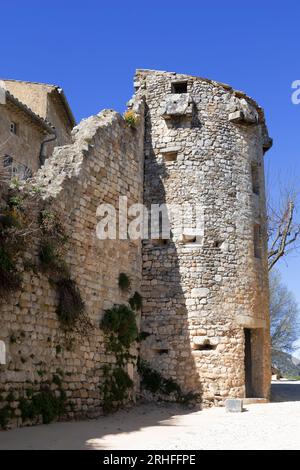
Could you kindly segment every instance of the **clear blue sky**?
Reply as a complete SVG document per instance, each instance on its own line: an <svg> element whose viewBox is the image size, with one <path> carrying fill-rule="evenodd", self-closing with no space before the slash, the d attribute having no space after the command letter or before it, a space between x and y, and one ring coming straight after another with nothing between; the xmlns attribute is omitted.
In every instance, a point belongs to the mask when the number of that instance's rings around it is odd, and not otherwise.
<svg viewBox="0 0 300 470"><path fill-rule="evenodd" d="M174 71L198 75L226 82L254 97L265 109L271 135L274 139L274 147L265 158L274 182L279 174L282 181L292 176L294 183L299 185L300 173L299 157L300 147L300 105L296 106L291 103L291 83L300 78L300 1L280 2L267 0L237 1L161 0L141 1L60 1L42 2L36 0L1 2L0 52L2 77L59 84L64 88L77 120L109 107L123 112L126 102L132 94L132 78L135 68L147 68ZM288 269L283 262L281 268L285 281L300 301L299 278L299 255L288 258Z"/></svg>

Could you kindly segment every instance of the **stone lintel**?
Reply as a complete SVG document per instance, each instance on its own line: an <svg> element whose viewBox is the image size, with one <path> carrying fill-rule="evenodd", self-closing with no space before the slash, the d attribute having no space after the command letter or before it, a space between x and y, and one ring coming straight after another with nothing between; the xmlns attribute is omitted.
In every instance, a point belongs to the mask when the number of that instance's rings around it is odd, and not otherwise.
<svg viewBox="0 0 300 470"><path fill-rule="evenodd" d="M266 328L266 321L262 319L256 318L251 317L246 315L237 315L237 321L238 325L243 327L246 328Z"/></svg>

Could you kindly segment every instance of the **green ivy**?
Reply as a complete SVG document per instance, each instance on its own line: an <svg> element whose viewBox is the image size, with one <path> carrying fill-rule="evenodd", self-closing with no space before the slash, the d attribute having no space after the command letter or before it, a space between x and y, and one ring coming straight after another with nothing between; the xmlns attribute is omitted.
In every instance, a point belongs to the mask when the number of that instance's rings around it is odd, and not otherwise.
<svg viewBox="0 0 300 470"><path fill-rule="evenodd" d="M142 296L137 292L136 291L130 299L129 298L129 303L132 309L137 310L141 310L142 306Z"/></svg>
<svg viewBox="0 0 300 470"><path fill-rule="evenodd" d="M128 391L134 386L133 382L126 371L122 368L118 367L114 369L108 366L104 366L103 371L104 379L102 387L103 397L103 410L106 414L111 412L128 397Z"/></svg>
<svg viewBox="0 0 300 470"><path fill-rule="evenodd" d="M126 305L116 305L112 308L105 311L100 325L103 330L105 335L107 351L114 354L116 359L116 364L112 365L107 365L103 367L103 383L100 388L102 392L103 402L103 409L105 413L111 412L124 402L128 395L129 390L134 386L133 382L129 376L125 369L126 365L130 362L134 362L136 357L130 354L130 347L138 339L138 330L135 313Z"/></svg>
<svg viewBox="0 0 300 470"><path fill-rule="evenodd" d="M105 311L103 318L101 322L101 327L106 335L110 335L111 341L115 336L115 338L122 348L128 349L133 342L137 339L138 335L138 330L135 313L126 305L117 305Z"/></svg>
<svg viewBox="0 0 300 470"><path fill-rule="evenodd" d="M166 379L157 371L152 368L147 361L139 359L138 364L138 371L141 377L141 387L153 394L158 394L161 396L170 397L168 396L173 395L175 401L179 403L186 404L197 399L199 395L193 392L183 393L180 386L171 378Z"/></svg>
<svg viewBox="0 0 300 470"><path fill-rule="evenodd" d="M131 283L130 279L126 273L120 273L119 276L118 285L119 283L119 288L124 291L126 291L130 289Z"/></svg>
<svg viewBox="0 0 300 470"><path fill-rule="evenodd" d="M76 281L67 278L59 280L56 284L59 299L57 308L56 312L61 323L65 327L69 329L74 326L85 309L85 305L83 301L79 290L75 282Z"/></svg>
<svg viewBox="0 0 300 470"><path fill-rule="evenodd" d="M58 417L65 413L66 409L66 395L64 391L60 389L58 397L53 391L48 390L46 391L42 391L38 393L33 395L31 399L24 398L24 397L20 399L20 405L21 415L23 420L32 420L38 417L38 416L42 416L42 420L44 424L48 424L54 420Z"/></svg>

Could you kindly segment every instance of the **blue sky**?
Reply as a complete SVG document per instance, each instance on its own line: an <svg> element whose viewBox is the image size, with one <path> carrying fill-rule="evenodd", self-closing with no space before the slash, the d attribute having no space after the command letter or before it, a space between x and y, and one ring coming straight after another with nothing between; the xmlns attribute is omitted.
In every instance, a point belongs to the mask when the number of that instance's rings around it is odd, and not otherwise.
<svg viewBox="0 0 300 470"><path fill-rule="evenodd" d="M0 50L2 78L11 78L59 84L64 88L77 120L98 112L104 108L113 108L120 111L124 110L126 102L132 94L132 77L136 68L147 68L182 72L211 78L228 83L252 96L264 107L271 135L274 139L274 148L267 154L266 162L272 183L272 189L276 197L276 182L280 176L281 182L291 179L295 185L299 185L300 173L299 157L300 141L299 123L300 119L300 105L296 106L291 103L291 85L294 80L300 80L300 1L275 2L270 0L245 2L231 0L214 2L187 0L115 1L105 2L89 0L83 2L51 0L49 4L33 0L22 1L16 0L12 3L2 2L1 7ZM284 280L300 302L299 277L299 254L294 254L280 265Z"/></svg>

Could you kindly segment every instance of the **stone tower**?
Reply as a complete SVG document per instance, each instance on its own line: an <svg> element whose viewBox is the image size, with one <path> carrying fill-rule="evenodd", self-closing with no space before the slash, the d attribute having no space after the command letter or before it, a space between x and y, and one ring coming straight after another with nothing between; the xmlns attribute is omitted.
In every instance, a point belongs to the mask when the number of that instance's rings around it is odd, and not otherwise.
<svg viewBox="0 0 300 470"><path fill-rule="evenodd" d="M150 239L144 242L142 284L144 303L142 315L142 330L149 334L141 347L141 356L165 376L174 378L185 391L198 391L205 405L222 404L227 397L268 397L271 371L270 358L266 212L263 155L273 144L267 133L263 111L254 100L224 84L201 78L180 74L138 69L135 79L136 96L144 96L146 105L144 203L149 207L153 204L178 205L185 208L186 222L182 230L178 230L177 219L169 215L172 237L168 240ZM188 215L189 208L197 205L201 208L203 224L196 227L193 214Z"/></svg>

